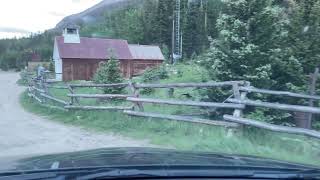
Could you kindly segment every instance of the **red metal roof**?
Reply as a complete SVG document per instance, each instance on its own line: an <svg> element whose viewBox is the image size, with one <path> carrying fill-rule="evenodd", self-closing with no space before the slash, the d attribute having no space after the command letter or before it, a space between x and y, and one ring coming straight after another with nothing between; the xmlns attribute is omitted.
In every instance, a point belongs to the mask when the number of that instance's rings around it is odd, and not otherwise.
<svg viewBox="0 0 320 180"><path fill-rule="evenodd" d="M60 58L64 59L68 58L83 59L106 59L110 58L111 54L110 53L110 49L111 49L116 57L121 60L122 59L133 59L129 49L128 44L126 40L107 39L93 38L89 38L81 37L80 39L80 43L64 43L64 37L60 36L55 38L57 43L60 56Z"/></svg>
<svg viewBox="0 0 320 180"><path fill-rule="evenodd" d="M159 46L144 45L140 45L130 44L129 47L131 54L132 55L134 59L139 60L165 60L164 56L163 55Z"/></svg>

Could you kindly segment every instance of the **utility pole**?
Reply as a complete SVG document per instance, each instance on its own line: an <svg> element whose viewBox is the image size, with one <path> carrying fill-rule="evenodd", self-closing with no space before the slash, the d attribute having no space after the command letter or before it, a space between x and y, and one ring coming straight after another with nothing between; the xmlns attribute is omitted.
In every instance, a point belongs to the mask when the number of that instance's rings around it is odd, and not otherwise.
<svg viewBox="0 0 320 180"><path fill-rule="evenodd" d="M182 41L181 24L181 1L179 0L175 0L175 6L173 22L173 27L172 52L172 57L174 64L182 58Z"/></svg>
<svg viewBox="0 0 320 180"><path fill-rule="evenodd" d="M172 42L171 49L172 47L171 54L171 59L170 57L171 61L171 64L174 64L175 61L174 56L175 51L174 53L174 51L175 47L174 49L175 45L175 20L173 19L172 25L173 23L172 30Z"/></svg>

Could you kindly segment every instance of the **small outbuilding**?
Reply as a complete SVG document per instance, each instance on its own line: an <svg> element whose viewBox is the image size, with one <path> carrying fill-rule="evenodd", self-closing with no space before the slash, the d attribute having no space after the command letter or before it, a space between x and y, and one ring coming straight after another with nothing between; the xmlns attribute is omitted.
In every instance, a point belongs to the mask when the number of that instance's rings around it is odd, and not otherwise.
<svg viewBox="0 0 320 180"><path fill-rule="evenodd" d="M146 69L160 65L164 61L164 57L161 52L160 48L157 46L129 45L126 40L116 39L90 38L84 37L80 37L79 32L79 27L72 25L70 25L63 30L63 36L59 36L55 38L54 47L53 58L55 66L56 79L65 81L82 80L92 80L93 77L100 63L108 60L111 56L115 56L120 62L120 68L124 77L131 78L132 76L142 74Z"/></svg>
<svg viewBox="0 0 320 180"><path fill-rule="evenodd" d="M131 75L135 76L143 74L143 73L146 69L161 65L165 59L163 55L159 46L144 45L134 45L130 44L129 47L133 60L132 59L131 63L132 70Z"/></svg>

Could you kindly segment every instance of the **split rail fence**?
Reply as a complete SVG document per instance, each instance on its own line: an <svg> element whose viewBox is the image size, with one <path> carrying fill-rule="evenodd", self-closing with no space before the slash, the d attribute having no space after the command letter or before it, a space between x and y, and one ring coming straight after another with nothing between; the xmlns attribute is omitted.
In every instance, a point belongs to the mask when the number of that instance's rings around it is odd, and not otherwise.
<svg viewBox="0 0 320 180"><path fill-rule="evenodd" d="M231 128L236 128L242 125L246 125L278 132L297 134L316 138L320 138L320 132L313 130L301 128L275 125L250 119L244 118L244 110L248 107L260 107L291 112L298 112L314 114L320 114L320 108L307 106L273 103L249 99L247 94L256 93L297 98L301 98L309 100L320 101L320 96L295 93L289 92L260 89L250 86L250 82L240 81L212 82L202 83L183 83L161 84L144 84L128 82L129 83L109 84L68 84L64 86L59 86L51 81L32 79L28 88L28 95L42 104L54 108L58 108L64 110L103 110L112 111L110 110L120 111L130 116L134 116L181 121L193 123L199 123L208 125L221 126ZM225 102L208 102L190 101L169 99L149 98L145 98L141 97L139 91L144 88L161 89L168 89L174 92L174 89L185 88L218 88L221 87L225 88L229 87L232 92L232 96L228 98ZM217 120L205 119L192 116L170 115L166 115L161 113L151 112L145 112L144 104L153 104L183 106L205 108L209 110L222 109L228 109L233 110L233 115L223 115L223 120ZM89 106L81 105L80 99L120 99L128 102L129 106L98 106ZM120 88L118 87L129 88L129 94L83 94L77 93L77 89L84 88ZM60 99L50 94L49 89L68 89L70 101ZM48 105L47 101L54 102L60 106Z"/></svg>

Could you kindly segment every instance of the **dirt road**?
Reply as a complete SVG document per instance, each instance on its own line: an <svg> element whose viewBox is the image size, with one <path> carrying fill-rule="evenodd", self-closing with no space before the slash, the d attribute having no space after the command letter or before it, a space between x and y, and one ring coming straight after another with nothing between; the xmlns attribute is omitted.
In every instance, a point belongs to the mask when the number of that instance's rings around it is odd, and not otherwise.
<svg viewBox="0 0 320 180"><path fill-rule="evenodd" d="M0 72L0 156L15 156L35 154L35 155L77 151L82 150L93 149L107 147L129 147L150 146L147 141L137 141L127 138L110 134L100 134L86 131L80 128L68 126L47 120L43 117L38 116L25 111L19 104L19 97L25 88L17 85L16 82L19 78L19 74L14 72Z"/></svg>

